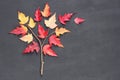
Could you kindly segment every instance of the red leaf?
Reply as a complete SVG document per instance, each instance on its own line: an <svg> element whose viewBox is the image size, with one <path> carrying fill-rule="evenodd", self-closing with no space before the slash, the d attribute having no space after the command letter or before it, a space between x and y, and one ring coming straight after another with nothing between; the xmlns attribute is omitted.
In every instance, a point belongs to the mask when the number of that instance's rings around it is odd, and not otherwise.
<svg viewBox="0 0 120 80"><path fill-rule="evenodd" d="M57 37L57 36L53 34L53 35L50 36L49 41L50 45L54 44L55 45L59 47L64 47L61 43L60 39L58 38Z"/></svg>
<svg viewBox="0 0 120 80"><path fill-rule="evenodd" d="M57 56L57 54L52 50L50 45L49 44L45 44L47 45L44 45L43 50L44 55L55 56Z"/></svg>
<svg viewBox="0 0 120 80"><path fill-rule="evenodd" d="M48 34L48 30L44 31L46 30L39 24L38 25L38 32L39 38L45 38Z"/></svg>
<svg viewBox="0 0 120 80"><path fill-rule="evenodd" d="M25 54L35 51L38 53L40 49L38 43L33 41L33 42L26 47L23 52L23 54Z"/></svg>
<svg viewBox="0 0 120 80"><path fill-rule="evenodd" d="M86 20L85 19L76 17L74 20L75 23L78 24L82 23Z"/></svg>
<svg viewBox="0 0 120 80"><path fill-rule="evenodd" d="M34 20L37 21L41 21L42 19L42 17L41 12L39 7L35 12L34 16L35 14L35 16Z"/></svg>
<svg viewBox="0 0 120 80"><path fill-rule="evenodd" d="M58 18L60 22L61 23L65 25L67 21L71 21L70 20L73 15L73 13L68 13L64 14L63 16L61 15L60 14Z"/></svg>
<svg viewBox="0 0 120 80"><path fill-rule="evenodd" d="M24 36L27 32L28 30L25 26L21 25L18 27L17 27L10 32L11 34L20 35Z"/></svg>

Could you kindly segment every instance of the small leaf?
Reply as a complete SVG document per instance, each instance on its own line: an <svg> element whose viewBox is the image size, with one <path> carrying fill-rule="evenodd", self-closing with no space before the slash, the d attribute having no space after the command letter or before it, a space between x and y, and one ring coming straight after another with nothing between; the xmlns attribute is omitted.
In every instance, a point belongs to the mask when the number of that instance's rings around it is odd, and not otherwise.
<svg viewBox="0 0 120 80"><path fill-rule="evenodd" d="M44 45L43 50L44 55L55 56L57 56L57 54L52 50L50 45L49 44L45 44L47 45Z"/></svg>
<svg viewBox="0 0 120 80"><path fill-rule="evenodd" d="M59 38L57 38L57 36L53 34L53 35L50 36L49 40L49 44L52 45L52 44L57 46L60 47L64 47L61 42Z"/></svg>
<svg viewBox="0 0 120 80"><path fill-rule="evenodd" d="M27 32L28 31L27 27L23 26L25 25L19 25L21 26L17 27L10 32L11 34L20 35L24 36Z"/></svg>
<svg viewBox="0 0 120 80"><path fill-rule="evenodd" d="M34 22L34 21L30 16L30 19L28 25L30 28L34 28L36 24L36 22Z"/></svg>
<svg viewBox="0 0 120 80"><path fill-rule="evenodd" d="M62 27L60 28L57 27L55 30L56 35L59 36L61 35L59 34L63 34L69 32L71 32L65 28Z"/></svg>
<svg viewBox="0 0 120 80"><path fill-rule="evenodd" d="M60 23L64 24L65 25L67 21L70 21L71 17L72 19L73 13L66 13L62 16L63 15L59 15L58 20L59 18Z"/></svg>
<svg viewBox="0 0 120 80"><path fill-rule="evenodd" d="M57 26L56 21L56 13L53 14L55 15L53 15L48 19L50 20L45 20L45 22L44 22L46 26L50 28L51 29L53 29Z"/></svg>
<svg viewBox="0 0 120 80"><path fill-rule="evenodd" d="M82 23L86 20L85 19L76 17L74 20L75 23L78 24Z"/></svg>
<svg viewBox="0 0 120 80"><path fill-rule="evenodd" d="M26 47L23 52L23 54L25 54L36 51L38 53L40 49L40 48L37 42L34 41Z"/></svg>
<svg viewBox="0 0 120 80"><path fill-rule="evenodd" d="M43 39L44 38L48 35L48 30L45 30L39 23L38 25L38 34L39 36L38 37Z"/></svg>
<svg viewBox="0 0 120 80"><path fill-rule="evenodd" d="M33 37L32 34L28 33L28 34L20 38L20 40L24 41L25 42L29 43L33 41Z"/></svg>
<svg viewBox="0 0 120 80"><path fill-rule="evenodd" d="M42 16L47 17L49 17L51 15L50 6L49 7L48 3L46 3L43 11L41 11L42 15Z"/></svg>
<svg viewBox="0 0 120 80"><path fill-rule="evenodd" d="M41 12L39 7L35 12L34 16L35 14L35 16L34 20L37 21L41 21L42 19L42 17Z"/></svg>
<svg viewBox="0 0 120 80"><path fill-rule="evenodd" d="M27 16L23 13L19 11L18 12L18 19L21 21L18 23L22 24L26 24L28 22L29 18L29 16Z"/></svg>

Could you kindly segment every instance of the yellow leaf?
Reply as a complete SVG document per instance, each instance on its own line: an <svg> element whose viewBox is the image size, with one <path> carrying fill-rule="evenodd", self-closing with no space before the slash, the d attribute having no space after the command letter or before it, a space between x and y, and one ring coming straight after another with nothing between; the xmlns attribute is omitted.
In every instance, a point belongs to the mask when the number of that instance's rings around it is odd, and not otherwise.
<svg viewBox="0 0 120 80"><path fill-rule="evenodd" d="M34 28L36 24L36 22L34 22L34 21L30 16L30 19L28 25L30 28Z"/></svg>
<svg viewBox="0 0 120 80"><path fill-rule="evenodd" d="M48 3L46 3L43 11L41 11L42 16L47 17L49 17L51 14L50 9L50 5L49 7Z"/></svg>
<svg viewBox="0 0 120 80"><path fill-rule="evenodd" d="M28 33L28 34L20 38L20 40L25 41L23 42L31 43L29 42L33 41L33 37L32 34Z"/></svg>
<svg viewBox="0 0 120 80"><path fill-rule="evenodd" d="M48 19L50 20L46 20L44 21L45 25L51 29L55 29L53 28L57 27L56 20L56 13L55 13Z"/></svg>
<svg viewBox="0 0 120 80"><path fill-rule="evenodd" d="M18 23L22 24L26 24L28 22L29 18L29 16L27 16L23 13L19 11L18 12L18 19L21 21Z"/></svg>
<svg viewBox="0 0 120 80"><path fill-rule="evenodd" d="M55 30L56 35L59 36L61 35L59 34L63 34L69 32L71 32L65 28L62 27L60 28L57 27Z"/></svg>

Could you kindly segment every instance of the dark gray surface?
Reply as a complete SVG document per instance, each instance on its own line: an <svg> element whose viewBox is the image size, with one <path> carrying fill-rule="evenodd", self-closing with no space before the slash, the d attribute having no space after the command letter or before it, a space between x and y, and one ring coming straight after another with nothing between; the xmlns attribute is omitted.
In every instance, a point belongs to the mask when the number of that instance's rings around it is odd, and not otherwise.
<svg viewBox="0 0 120 80"><path fill-rule="evenodd" d="M57 14L61 13L70 12L74 12L78 13L72 18L74 19L77 16L82 17L86 19L86 22L80 25L73 24L73 19L70 23L68 23L67 28L71 29L71 33L67 34L62 37L62 43L63 43L65 47L64 49L58 48L55 49L59 56L58 58L46 57L45 60L45 66L44 75L42 79L39 75L39 56L34 54L32 55L27 55L25 56L21 54L22 51L25 47L25 43L21 42L16 36L7 34L11 31L11 30L17 26L17 12L18 10L22 11L27 14L32 16L34 12L35 9L40 6L41 10L46 0L0 0L0 80L120 80L120 0L48 0L52 10L52 12L56 12Z"/></svg>

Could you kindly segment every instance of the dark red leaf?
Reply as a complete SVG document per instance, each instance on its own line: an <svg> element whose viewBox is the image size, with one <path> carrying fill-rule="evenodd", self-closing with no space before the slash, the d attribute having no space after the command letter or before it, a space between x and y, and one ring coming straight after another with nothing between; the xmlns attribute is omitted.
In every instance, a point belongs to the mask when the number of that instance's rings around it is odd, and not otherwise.
<svg viewBox="0 0 120 80"><path fill-rule="evenodd" d="M85 19L76 17L74 20L75 23L78 24L82 23L86 20Z"/></svg>
<svg viewBox="0 0 120 80"><path fill-rule="evenodd" d="M57 56L57 54L52 50L50 45L49 44L45 44L47 45L44 45L43 50L44 55L55 56Z"/></svg>
<svg viewBox="0 0 120 80"><path fill-rule="evenodd" d="M11 34L20 35L24 36L27 32L28 30L25 26L21 25L18 27L17 27L10 32Z"/></svg>
<svg viewBox="0 0 120 80"><path fill-rule="evenodd" d="M49 41L50 45L52 45L52 44L57 46L60 47L64 47L61 42L59 38L55 35L54 34L50 36Z"/></svg>
<svg viewBox="0 0 120 80"><path fill-rule="evenodd" d="M61 23L65 25L67 21L71 21L70 20L73 15L73 13L68 13L64 14L63 16L61 15L60 14L58 18L60 22Z"/></svg>
<svg viewBox="0 0 120 80"><path fill-rule="evenodd" d="M34 20L37 21L41 21L42 19L42 17L41 12L39 7L35 12L34 16L35 14L35 16Z"/></svg>
<svg viewBox="0 0 120 80"><path fill-rule="evenodd" d="M38 25L38 32L39 38L45 38L48 34L48 30L45 30L39 23Z"/></svg>
<svg viewBox="0 0 120 80"><path fill-rule="evenodd" d="M34 41L26 47L23 52L23 54L25 54L36 51L38 53L40 49L40 48L37 42Z"/></svg>

